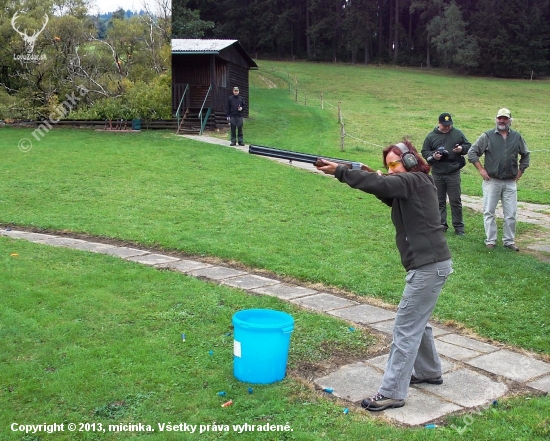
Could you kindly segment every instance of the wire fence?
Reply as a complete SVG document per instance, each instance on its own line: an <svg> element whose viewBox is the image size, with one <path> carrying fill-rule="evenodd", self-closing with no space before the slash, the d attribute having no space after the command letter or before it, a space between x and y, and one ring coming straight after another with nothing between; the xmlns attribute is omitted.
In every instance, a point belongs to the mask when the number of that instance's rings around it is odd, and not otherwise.
<svg viewBox="0 0 550 441"><path fill-rule="evenodd" d="M383 148L383 146L361 138L357 135L353 135L346 132L344 117L342 109L342 102L333 103L327 100L324 95L324 91L311 91L304 88L299 88L297 77L291 78L289 73L276 70L272 68L270 73L285 82L288 86L289 95L293 96L295 103L301 103L305 106L312 105L319 106L323 110L331 110L334 112L340 127L340 150L344 151L346 147L346 140L351 139L359 143L379 148Z"/></svg>
<svg viewBox="0 0 550 441"><path fill-rule="evenodd" d="M346 132L342 106L342 102L333 103L327 100L324 95L324 91L313 91L307 90L303 87L299 88L297 77L291 78L290 73L277 70L273 68L269 72L284 82L288 84L289 95L293 96L296 103L303 103L304 106L312 105L319 106L323 110L327 108L335 113L340 129L340 148L343 152L346 147L346 140L354 140L355 142L379 148L385 147L375 143ZM548 152L550 149L537 149L535 150L530 150L530 153Z"/></svg>

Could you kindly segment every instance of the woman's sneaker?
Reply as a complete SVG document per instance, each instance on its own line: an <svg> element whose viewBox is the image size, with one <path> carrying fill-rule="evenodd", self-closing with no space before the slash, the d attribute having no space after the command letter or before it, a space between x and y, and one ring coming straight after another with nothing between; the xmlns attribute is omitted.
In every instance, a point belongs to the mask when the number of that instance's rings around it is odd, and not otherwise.
<svg viewBox="0 0 550 441"><path fill-rule="evenodd" d="M411 377L410 384L412 385L416 384L425 383L437 385L443 384L443 380L441 376L435 378L429 379L420 379L412 375Z"/></svg>
<svg viewBox="0 0 550 441"><path fill-rule="evenodd" d="M397 408L402 407L406 404L404 399L395 399L389 398L377 393L377 394L362 401L361 404L362 407L370 411L381 411L390 408Z"/></svg>

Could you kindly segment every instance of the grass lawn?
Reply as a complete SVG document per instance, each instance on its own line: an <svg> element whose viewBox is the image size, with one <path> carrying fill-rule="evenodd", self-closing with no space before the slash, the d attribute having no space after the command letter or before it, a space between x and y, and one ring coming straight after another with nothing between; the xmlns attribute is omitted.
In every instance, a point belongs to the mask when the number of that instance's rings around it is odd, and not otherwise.
<svg viewBox="0 0 550 441"><path fill-rule="evenodd" d="M2 259L0 329L3 374L0 387L0 432L14 440L60 439L59 434L37 438L9 432L10 423L38 424L44 422L117 422L220 424L290 424L294 432L265 435L265 439L347 439L364 436L374 439L465 439L451 425L463 426L463 417L450 418L437 432L389 427L357 409L346 416L341 412L345 404L319 394L293 377L277 384L255 388L252 395L232 377L232 338L226 335L233 312L253 306L287 310L300 319L291 344L290 369L306 358L314 363L331 356L323 348L360 353L374 344L367 333L350 333L343 322L299 311L272 298L249 297L241 292L103 256L1 239ZM185 253L196 258L214 257L308 283L320 283L396 305L401 295L404 275L395 246L388 208L369 195L349 189L333 179L284 166L233 149L186 140L167 132L104 133L87 130L55 129L36 142L29 129L0 129L1 174L0 189L0 224L44 230L82 233L127 241L141 246ZM485 338L531 350L548 359L550 348L547 278L550 272L547 256L527 252L485 251L482 215L466 210L467 237L448 236L456 271L447 283L434 315L441 321L467 327ZM338 127L331 112L294 103L285 88L267 89L260 73L282 83L278 76L263 70L253 74L251 118L244 123L246 142L358 160L380 167L380 151L360 146L339 152ZM544 439L549 436L549 398L516 397L474 418L467 428L469 439ZM407 125L417 146L442 111L451 111L459 128L466 129L452 108L436 109L434 102L425 107L425 119L407 116L408 93L401 103L394 95L387 95L387 117L367 134L383 145L401 137ZM384 93L361 106L358 98L362 75L383 72L378 87L384 87L388 76L408 91L422 84L418 72L356 68L361 75L342 75L343 66L317 65L308 78L339 73L357 94L347 94L362 119L370 109L383 109ZM544 153L532 154L532 165L521 182L520 200L548 203L548 175ZM493 102L485 91L494 81L464 80L478 82L477 94L467 92L475 86L462 87L464 101L476 101L486 119L475 123L472 133L490 127ZM513 110L531 149L542 147L541 141L528 138L531 131L512 104L539 98L532 91L507 106ZM531 225L518 225L518 244L523 245L548 232ZM464 174L465 194L480 194L481 181L470 165ZM236 405L222 409L218 390L232 391ZM445 85L460 79L434 74L425 90L442 80ZM77 439L122 439L117 435L87 433ZM16 146L23 137L34 141L30 152L22 153ZM257 434L226 433L228 438L257 439ZM521 82L529 87L549 87L547 83ZM201 438L215 439L220 433L202 433ZM165 433L156 439L177 439ZM189 336L184 344L180 338L183 331ZM396 129L393 121L405 119ZM288 65L274 65L283 72Z"/></svg>
<svg viewBox="0 0 550 441"><path fill-rule="evenodd" d="M315 434L330 428L329 419L310 422L310 410L338 418L345 425L342 403L325 400L297 381L289 380L273 386L253 386L253 394L248 393L248 386L233 378L232 361L233 343L231 317L237 310L260 307L290 312L296 321L288 368L292 369L305 359L313 361L326 358L326 345L338 350L365 351L375 340L362 331L350 332L347 323L303 311L277 299L265 296L252 297L237 290L211 284L168 271L160 271L112 257L49 247L0 237L2 304L0 322L2 379L0 397L2 439L6 439L11 423L26 424L84 422L108 424L143 422L149 424L163 423L214 424L290 424L297 432L312 433L303 439L315 439ZM119 439L117 434L81 434L78 439ZM53 435L42 439L76 439L71 433ZM157 434L157 439L178 439L176 434ZM231 399L235 402L234 406L222 409L221 404ZM8 439L27 439L13 432ZM215 435L202 434L200 439L215 439ZM243 439L255 439L253 433ZM227 396L217 395L224 390Z"/></svg>
<svg viewBox="0 0 550 441"><path fill-rule="evenodd" d="M70 231L125 240L143 245L184 252L196 256L214 256L310 283L323 283L362 295L375 296L388 303L397 304L403 289L402 268L394 243L394 232L387 207L372 196L350 189L333 179L285 166L229 148L186 140L167 133L117 134L65 129L53 130L28 153L23 154L14 147L25 130L3 129L3 139L8 141L3 151L2 174L4 178L0 184L0 223L54 230ZM501 247L489 254L485 248L481 215L466 210L465 223L469 234L465 237L448 236L456 271L449 281L434 313L440 320L457 322L474 330L483 336L545 354L550 352L550 333L539 331L548 329L548 292L546 288L549 264L528 253L511 253ZM518 229L519 246L539 235L535 226L521 224ZM389 270L397 276L388 278Z"/></svg>
<svg viewBox="0 0 550 441"><path fill-rule="evenodd" d="M448 419L448 426L433 430L391 427L366 412L314 389L292 376L272 385L248 385L233 378L231 318L235 311L250 308L269 308L289 312L296 320L291 339L289 367L292 372L304 359L313 363L327 358L326 348L336 351L365 352L373 342L372 337L360 330L350 332L346 323L335 319L305 312L275 298L250 296L238 290L212 284L171 272L157 270L113 257L0 238L2 306L0 310L1 367L0 394L0 432L2 440L105 440L128 439L138 436L161 440L192 439L299 440L338 439L431 440L492 439L544 440L550 434L548 398L519 397L501 401L497 408L475 409L480 414L473 417L458 416ZM24 435L21 424L63 424L63 431ZM162 424L177 426L184 424L197 427L195 434L161 431ZM140 423L156 432L133 432L117 428ZM267 424L281 427L279 431L257 432ZM69 423L76 423L77 434L69 431ZM234 405L222 407L230 398Z"/></svg>

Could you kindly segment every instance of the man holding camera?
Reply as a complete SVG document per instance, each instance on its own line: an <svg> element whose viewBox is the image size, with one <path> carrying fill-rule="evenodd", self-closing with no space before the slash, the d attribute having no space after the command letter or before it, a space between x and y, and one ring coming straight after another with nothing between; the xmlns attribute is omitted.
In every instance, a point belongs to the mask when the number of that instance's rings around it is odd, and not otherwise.
<svg viewBox="0 0 550 441"><path fill-rule="evenodd" d="M439 117L438 126L425 138L421 153L432 168L432 175L437 189L441 224L445 232L448 230L446 202L448 196L451 209L452 225L457 235L461 236L465 235L462 211L460 170L466 163L465 159L471 144L460 130L453 127L453 121L450 113L442 113Z"/></svg>

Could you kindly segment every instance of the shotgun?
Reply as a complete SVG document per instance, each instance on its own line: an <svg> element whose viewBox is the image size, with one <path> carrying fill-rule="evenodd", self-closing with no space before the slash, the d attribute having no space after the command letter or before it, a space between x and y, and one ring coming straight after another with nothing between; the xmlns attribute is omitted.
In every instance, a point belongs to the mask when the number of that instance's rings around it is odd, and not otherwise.
<svg viewBox="0 0 550 441"><path fill-rule="evenodd" d="M321 158L333 162L346 166L350 169L364 170L370 172L376 172L373 169L361 163L346 160L327 157L311 155L309 154L261 146L251 144L249 147L249 153L252 154L277 158L292 161L308 163L318 166L322 166Z"/></svg>

